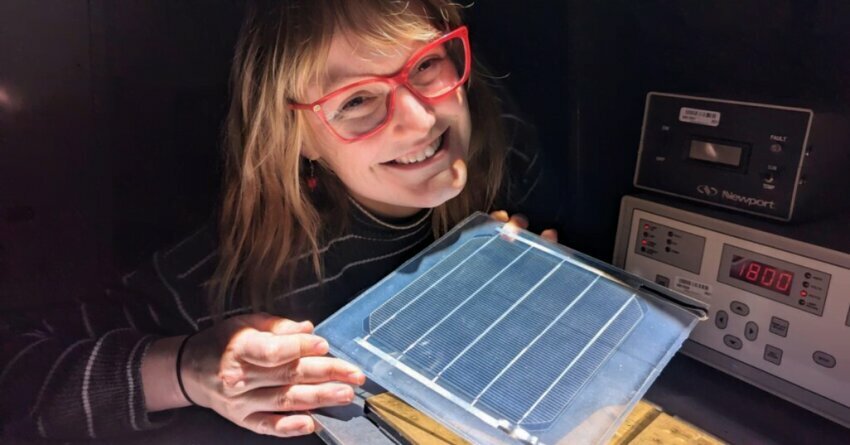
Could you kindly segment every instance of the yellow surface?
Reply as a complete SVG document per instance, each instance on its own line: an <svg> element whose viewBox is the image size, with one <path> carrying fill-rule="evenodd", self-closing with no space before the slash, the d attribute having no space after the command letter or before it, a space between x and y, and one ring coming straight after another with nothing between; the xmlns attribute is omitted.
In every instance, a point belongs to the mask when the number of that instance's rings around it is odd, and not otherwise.
<svg viewBox="0 0 850 445"><path fill-rule="evenodd" d="M713 436L685 422L663 413L661 413L658 417L638 434L629 444L634 445L668 444L720 445L724 443Z"/></svg>
<svg viewBox="0 0 850 445"><path fill-rule="evenodd" d="M643 401L640 401L631 412L617 430L609 443L612 445L624 445L633 443L633 440L662 413L658 408L651 404Z"/></svg>
<svg viewBox="0 0 850 445"><path fill-rule="evenodd" d="M408 441L417 445L457 445L469 443L442 425L389 393L386 393L371 397L367 401L370 407L374 411Z"/></svg>
<svg viewBox="0 0 850 445"><path fill-rule="evenodd" d="M705 432L681 420L677 419L662 412L652 404L640 401L623 423L610 441L611 445L685 444L708 445L720 445L725 443ZM389 393L385 393L369 398L367 402L373 411L411 443L417 445L459 445L469 443L440 424Z"/></svg>

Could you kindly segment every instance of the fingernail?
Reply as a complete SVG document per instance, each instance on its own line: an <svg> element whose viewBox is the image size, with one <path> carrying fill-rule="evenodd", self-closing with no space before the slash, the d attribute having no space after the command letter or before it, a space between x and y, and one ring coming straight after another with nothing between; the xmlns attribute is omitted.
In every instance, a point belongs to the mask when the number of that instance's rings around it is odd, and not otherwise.
<svg viewBox="0 0 850 445"><path fill-rule="evenodd" d="M297 433L297 434L302 435L310 434L313 432L312 427L311 425L305 422L298 428Z"/></svg>
<svg viewBox="0 0 850 445"><path fill-rule="evenodd" d="M326 351L329 347L327 341L323 339L320 339L315 342L313 346L314 350L319 351Z"/></svg>
<svg viewBox="0 0 850 445"><path fill-rule="evenodd" d="M349 388L341 388L337 390L336 390L335 394L339 401L350 401L353 397L353 391Z"/></svg>
<svg viewBox="0 0 850 445"><path fill-rule="evenodd" d="M356 382L359 384L363 384L365 381L365 375L359 371L355 371L348 374L348 378L352 381Z"/></svg>

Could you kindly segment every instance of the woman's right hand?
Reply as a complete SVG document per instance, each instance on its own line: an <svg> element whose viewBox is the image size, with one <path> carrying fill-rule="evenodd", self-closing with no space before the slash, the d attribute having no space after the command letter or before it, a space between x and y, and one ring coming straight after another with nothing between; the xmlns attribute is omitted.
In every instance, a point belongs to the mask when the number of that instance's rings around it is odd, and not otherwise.
<svg viewBox="0 0 850 445"><path fill-rule="evenodd" d="M349 404L355 395L351 386L363 384L366 378L358 368L340 359L324 356L328 351L328 341L313 334L313 325L309 322L300 323L266 314L251 314L231 318L193 336L186 344L181 362L181 371L186 392L196 404L210 408L236 424L258 433L285 437L309 434L316 430L312 417L303 413L288 413L322 407Z"/></svg>

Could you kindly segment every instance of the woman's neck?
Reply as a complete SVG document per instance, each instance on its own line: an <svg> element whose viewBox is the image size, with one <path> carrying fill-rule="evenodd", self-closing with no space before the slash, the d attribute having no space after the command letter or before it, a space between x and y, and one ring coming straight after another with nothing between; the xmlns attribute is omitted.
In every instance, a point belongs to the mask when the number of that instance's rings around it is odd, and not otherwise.
<svg viewBox="0 0 850 445"><path fill-rule="evenodd" d="M421 208L399 206L369 199L354 193L355 192L349 192L352 198L363 207L377 216L391 218L405 218L414 215L422 210Z"/></svg>

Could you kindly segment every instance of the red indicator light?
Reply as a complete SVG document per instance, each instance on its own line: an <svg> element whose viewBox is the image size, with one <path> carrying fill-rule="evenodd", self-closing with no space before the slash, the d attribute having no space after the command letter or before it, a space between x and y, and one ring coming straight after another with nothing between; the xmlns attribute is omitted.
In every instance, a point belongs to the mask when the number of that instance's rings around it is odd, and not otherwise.
<svg viewBox="0 0 850 445"><path fill-rule="evenodd" d="M808 294L806 290L802 290L801 289L800 294L802 297L806 297Z"/></svg>
<svg viewBox="0 0 850 445"><path fill-rule="evenodd" d="M641 241L641 244L645 246L646 244L647 246L647 239L646 241L645 239Z"/></svg>
<svg viewBox="0 0 850 445"><path fill-rule="evenodd" d="M644 226L644 230L649 230L650 226L649 224L645 224Z"/></svg>

